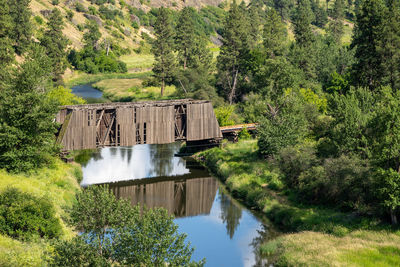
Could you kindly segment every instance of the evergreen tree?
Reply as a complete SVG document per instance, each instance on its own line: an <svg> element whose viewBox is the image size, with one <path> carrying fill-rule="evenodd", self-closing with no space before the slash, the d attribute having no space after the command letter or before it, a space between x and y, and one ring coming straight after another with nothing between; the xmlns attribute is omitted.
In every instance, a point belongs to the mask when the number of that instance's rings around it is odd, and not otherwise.
<svg viewBox="0 0 400 267"><path fill-rule="evenodd" d="M285 20L289 19L292 7L294 6L294 4L292 0L275 0L273 1L274 7L274 9L278 11L283 20Z"/></svg>
<svg viewBox="0 0 400 267"><path fill-rule="evenodd" d="M157 19L154 26L155 35L156 39L152 42L152 51L155 57L155 61L153 66L153 70L155 78L161 82L161 96L163 96L164 91L166 83L171 82L175 71L175 59L173 51L174 34L169 14L166 8L160 7L158 14Z"/></svg>
<svg viewBox="0 0 400 267"><path fill-rule="evenodd" d="M98 24L93 20L89 20L86 24L87 31L83 36L83 41L85 45L85 48L97 48L98 41L99 41L102 35L100 33Z"/></svg>
<svg viewBox="0 0 400 267"><path fill-rule="evenodd" d="M386 11L385 19L382 32L382 36L378 43L378 52L382 55L384 64L382 65L384 74L383 81L384 84L389 84L392 89L400 90L400 9L399 4L397 0L389 0L388 6L390 7Z"/></svg>
<svg viewBox="0 0 400 267"><path fill-rule="evenodd" d="M48 29L45 33L41 41L42 46L46 47L46 53L52 62L53 74L53 81L61 81L61 75L64 73L67 66L66 57L67 54L66 51L68 40L64 35L62 31L64 25L63 18L60 11L56 7L52 12L49 18L48 23Z"/></svg>
<svg viewBox="0 0 400 267"><path fill-rule="evenodd" d="M15 70L14 79L10 85L0 90L0 168L16 172L25 171L39 167L46 163L50 160L50 156L55 150L54 142L55 140L54 136L56 129L54 118L57 111L57 105L47 97L47 89L50 85L48 79L51 69L50 62L45 53L44 49L40 46L34 45L31 54L27 55L23 64Z"/></svg>
<svg viewBox="0 0 400 267"><path fill-rule="evenodd" d="M314 38L311 27L311 22L315 19L311 9L309 0L299 0L299 2L295 14L293 22L294 26L294 32L296 41L299 46L304 47L308 46L313 42Z"/></svg>
<svg viewBox="0 0 400 267"><path fill-rule="evenodd" d="M13 28L11 33L11 37L14 43L15 50L19 55L26 51L31 41L32 33L32 28L30 20L31 16L31 11L29 7L30 3L30 0L9 0L10 14L12 18L13 22Z"/></svg>
<svg viewBox="0 0 400 267"><path fill-rule="evenodd" d="M188 62L193 55L195 44L196 46L195 40L194 21L193 22L194 13L194 9L190 7L186 7L181 10L178 20L176 31L176 46L178 53L179 59L179 63L183 66L183 70L187 68Z"/></svg>
<svg viewBox="0 0 400 267"><path fill-rule="evenodd" d="M372 90L380 86L384 72L383 67L383 59L378 48L382 34L385 12L386 7L385 6L383 0L365 0L362 4L358 13L354 30L353 39L351 47L355 47L356 51L355 53L356 61L353 67L354 79L355 83L359 85L368 87Z"/></svg>
<svg viewBox="0 0 400 267"><path fill-rule="evenodd" d="M269 9L267 15L267 17L263 32L263 44L265 51L269 58L274 58L274 57L283 55L285 50L287 46L287 31L285 23L283 22L281 18L278 14L274 9Z"/></svg>
<svg viewBox="0 0 400 267"><path fill-rule="evenodd" d="M334 39L339 44L344 33L344 27L343 23L344 15L344 0L336 0L334 6L334 8L332 14L332 19L333 19L329 25L328 29L330 34Z"/></svg>
<svg viewBox="0 0 400 267"><path fill-rule="evenodd" d="M222 34L223 40L223 45L221 46L220 53L217 59L218 78L224 92L227 96L229 103L232 104L236 96L239 77L244 73L244 68L240 68L248 52L248 30L243 22L245 16L234 0L225 21Z"/></svg>
<svg viewBox="0 0 400 267"><path fill-rule="evenodd" d="M255 5L251 4L246 13L247 13L249 23L249 39L251 47L250 46L251 49L259 45L261 40L262 35L261 26L261 20L260 11L261 9Z"/></svg>
<svg viewBox="0 0 400 267"><path fill-rule="evenodd" d="M0 64L0 72L2 72L4 67L14 60L14 52L10 35L13 28L13 23L12 18L9 13L10 9L7 0L0 0ZM1 79L1 73L0 76Z"/></svg>

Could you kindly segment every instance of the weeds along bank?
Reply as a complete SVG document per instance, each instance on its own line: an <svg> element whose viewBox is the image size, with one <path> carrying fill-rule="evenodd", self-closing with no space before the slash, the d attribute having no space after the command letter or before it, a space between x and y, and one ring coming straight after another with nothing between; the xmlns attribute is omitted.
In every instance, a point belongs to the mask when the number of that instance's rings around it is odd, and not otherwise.
<svg viewBox="0 0 400 267"><path fill-rule="evenodd" d="M69 216L66 210L70 209L75 199L75 195L80 189L79 182L82 178L81 167L77 164L67 164L55 159L51 166L39 169L26 174L13 174L9 173L4 170L0 170L0 201L7 202L5 191L13 189L17 189L22 200L8 208L8 217L0 216L1 223L0 242L0 266L41 266L45 265L45 257L49 244L46 240L46 234L54 235L61 239L68 239L75 235L72 229L66 223ZM26 235L22 237L21 233L13 232L4 226L12 224L28 228L33 232L40 232L43 237L36 235ZM41 220L37 217L31 215L35 213L41 213L46 220ZM48 221L48 217L56 217L52 226ZM4 212L5 205L0 205L0 213ZM43 209L48 204L50 204L49 209ZM27 209L34 210L28 214ZM12 198L15 200L15 193ZM51 230L46 232L46 228ZM53 216L49 213L54 212ZM49 212L41 212L46 210Z"/></svg>
<svg viewBox="0 0 400 267"><path fill-rule="evenodd" d="M297 201L295 193L285 186L283 175L280 171L278 165L273 162L260 158L256 140L245 140L235 144L226 144L221 148L214 148L197 154L197 158L203 162L212 172L222 180L235 197L240 199L250 208L262 211L283 231L288 233L281 236L264 244L261 249L264 255L273 258L278 266L312 266L397 266L400 262L400 230L394 230L388 225L376 219L359 216L354 213L343 212L323 206L304 205Z"/></svg>

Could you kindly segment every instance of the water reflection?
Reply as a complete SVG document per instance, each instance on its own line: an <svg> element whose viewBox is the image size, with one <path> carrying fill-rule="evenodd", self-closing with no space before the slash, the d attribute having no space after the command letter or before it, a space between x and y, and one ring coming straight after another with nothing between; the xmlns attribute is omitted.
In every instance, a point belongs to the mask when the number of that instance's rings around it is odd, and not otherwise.
<svg viewBox="0 0 400 267"><path fill-rule="evenodd" d="M166 145L138 145L131 147L108 147L94 152L92 157L82 169L83 173L83 177L82 186L86 186L92 184L98 184L111 182L124 181L142 178L146 178L168 176L174 176L187 174L190 172L186 165L185 160L179 157L174 157L174 155L179 149L181 145L180 142Z"/></svg>
<svg viewBox="0 0 400 267"><path fill-rule="evenodd" d="M223 190L218 180L210 176L208 172L193 160L174 157L175 153L179 150L180 144L171 144L169 145L140 145L132 147L104 148L96 152L83 168L83 185L104 183L108 183L111 189L118 198L126 198L133 204L145 205L150 208L157 207L163 207L176 217L175 222L179 227L179 232L187 234L187 239L195 249L193 257L196 261L205 257L207 261L206 266L234 267L239 266L268 266L268 262L259 255L259 245L268 238L276 235L267 222L242 206Z"/></svg>

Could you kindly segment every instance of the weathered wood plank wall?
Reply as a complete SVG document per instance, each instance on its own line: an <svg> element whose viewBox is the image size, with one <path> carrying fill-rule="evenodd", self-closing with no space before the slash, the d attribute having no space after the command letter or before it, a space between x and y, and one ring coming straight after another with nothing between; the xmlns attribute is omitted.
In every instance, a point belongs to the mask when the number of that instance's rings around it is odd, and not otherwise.
<svg viewBox="0 0 400 267"><path fill-rule="evenodd" d="M56 119L61 125L65 121L69 124L65 127L61 127L60 135L58 140L63 146L65 150L91 149L101 146L131 146L137 144L160 144L171 143L177 140L184 140L191 141L209 139L221 138L222 136L220 129L213 110L212 104L208 101L200 101L185 99L184 100L162 101L130 103L115 103L93 104L70 106L64 106L57 115ZM179 123L176 122L177 114L182 114L182 109L186 112L183 123L180 115ZM176 127L185 127L185 129L179 131L184 132L184 136L178 136Z"/></svg>

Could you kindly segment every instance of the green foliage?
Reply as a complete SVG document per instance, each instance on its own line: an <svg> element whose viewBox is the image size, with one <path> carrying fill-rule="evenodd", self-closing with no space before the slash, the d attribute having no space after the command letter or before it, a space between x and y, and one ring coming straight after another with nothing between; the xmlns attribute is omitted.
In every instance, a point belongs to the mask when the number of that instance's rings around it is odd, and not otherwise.
<svg viewBox="0 0 400 267"><path fill-rule="evenodd" d="M159 9L157 18L156 22L154 26L155 34L156 39L152 43L152 51L155 57L155 61L153 67L154 76L161 84L161 96L163 96L164 91L166 83L170 83L173 78L175 70L175 57L173 52L174 30L173 32L170 16L168 10L163 7Z"/></svg>
<svg viewBox="0 0 400 267"><path fill-rule="evenodd" d="M264 100L261 95L252 93L251 93L246 97L246 101L242 102L240 106L241 109L244 117L244 121L247 123L256 123L260 121L266 113L267 107L267 101Z"/></svg>
<svg viewBox="0 0 400 267"><path fill-rule="evenodd" d="M10 8L8 0L1 0L0 3L0 62L3 64L0 64L0 71L3 72L5 67L10 63L14 61L14 50L12 46L13 44L12 29L13 31L13 18L10 14ZM3 79L3 74L0 74L0 78Z"/></svg>
<svg viewBox="0 0 400 267"><path fill-rule="evenodd" d="M237 6L235 0L231 5L228 15L225 20L222 35L223 39L223 43L220 49L220 53L218 56L217 61L218 75L217 73L218 84L220 88L220 94L226 97L231 105L236 98L238 83L244 73L244 69L240 68L248 52L249 46L249 38L245 16L245 14L243 10Z"/></svg>
<svg viewBox="0 0 400 267"><path fill-rule="evenodd" d="M246 140L251 138L251 136L249 132L248 132L246 128L241 128L243 129L239 132L238 136L240 141L241 140Z"/></svg>
<svg viewBox="0 0 400 267"><path fill-rule="evenodd" d="M372 90L380 86L382 82L383 71L382 64L384 64L384 60L378 50L379 42L378 40L381 38L382 29L386 8L383 0L367 0L362 2L362 6L357 14L356 23L352 45L356 49L355 56L357 60L353 67L353 78L356 84L358 85L367 87Z"/></svg>
<svg viewBox="0 0 400 267"><path fill-rule="evenodd" d="M117 59L114 54L110 53L111 54L107 55L106 51L101 50L101 51L94 50L89 47L87 47L78 52L72 50L68 56L69 61L77 70L81 70L91 74L102 73L112 73L114 72L119 73L123 73L127 72L127 67L125 63Z"/></svg>
<svg viewBox="0 0 400 267"><path fill-rule="evenodd" d="M282 19L274 9L269 9L267 13L267 17L266 22L263 29L263 45L265 50L268 55L268 58L273 58L277 56L281 56L284 54L287 47L287 31L286 26L282 20Z"/></svg>
<svg viewBox="0 0 400 267"><path fill-rule="evenodd" d="M299 92L300 92L300 94L304 99L305 102L309 104L314 105L317 109L319 111L324 114L327 110L327 99L324 97L322 97L313 92L311 89L307 89L301 88Z"/></svg>
<svg viewBox="0 0 400 267"><path fill-rule="evenodd" d="M72 19L74 15L73 11L69 9L67 9L66 12L66 16L69 21L72 21Z"/></svg>
<svg viewBox="0 0 400 267"><path fill-rule="evenodd" d="M95 48L98 42L101 37L101 33L100 33L98 24L93 20L88 20L86 24L87 31L83 36L83 41L85 45L86 48Z"/></svg>
<svg viewBox="0 0 400 267"><path fill-rule="evenodd" d="M52 102L47 96L48 80L50 72L50 61L46 56L43 48L35 45L30 55L20 67L14 71L14 75L11 84L0 91L0 167L14 172L25 171L42 166L50 161L50 156L56 151L54 135L57 127L53 121L57 110L57 104Z"/></svg>
<svg viewBox="0 0 400 267"><path fill-rule="evenodd" d="M83 13L87 12L87 11L83 4L79 2L76 2L74 5L76 11L79 12Z"/></svg>
<svg viewBox="0 0 400 267"><path fill-rule="evenodd" d="M48 96L51 100L56 102L60 105L70 105L85 104L86 102L85 100L73 94L71 89L66 88L62 86L59 86L52 89L48 92Z"/></svg>
<svg viewBox="0 0 400 267"><path fill-rule="evenodd" d="M235 109L235 107L231 105L226 105L217 108L214 110L215 114L216 117L220 126L225 126L234 125L235 123L235 122L231 117Z"/></svg>
<svg viewBox="0 0 400 267"><path fill-rule="evenodd" d="M52 12L48 20L48 30L44 34L40 41L42 46L45 47L47 56L51 59L53 81L58 82L62 81L62 75L67 67L67 61L66 57L67 55L66 51L68 40L64 35L62 31L64 27L63 19L61 13L56 7Z"/></svg>
<svg viewBox="0 0 400 267"><path fill-rule="evenodd" d="M10 32L10 36L14 44L15 52L20 55L25 52L26 52L31 42L32 34L32 27L30 19L31 19L31 11L29 7L30 3L30 0L9 0L9 13L11 16L13 21L12 26L12 31Z"/></svg>
<svg viewBox="0 0 400 267"><path fill-rule="evenodd" d="M72 224L78 229L83 229L85 233L71 242L64 242L57 246L53 259L55 264L63 262L87 260L108 266L111 261L124 265L139 266L144 263L150 266L159 266L166 263L176 266L197 265L203 265L203 261L197 263L190 260L193 250L185 241L186 236L178 233L172 217L168 215L167 211L162 209L146 210L141 211L138 205L133 207L125 200L117 200L107 186L91 186L78 194L76 203L73 207L71 213Z"/></svg>
<svg viewBox="0 0 400 267"><path fill-rule="evenodd" d="M294 17L293 23L294 25L294 32L297 44L302 47L307 47L313 42L314 38L311 28L311 23L314 19L314 15L312 12L309 0L301 0L298 4Z"/></svg>
<svg viewBox="0 0 400 267"><path fill-rule="evenodd" d="M44 21L41 16L35 16L34 19L39 25L41 25L45 22Z"/></svg>
<svg viewBox="0 0 400 267"><path fill-rule="evenodd" d="M61 236L61 228L59 219L55 217L55 209L46 197L38 198L32 195L20 191L14 188L9 188L0 194L0 233L7 235L14 238L25 239L29 239L37 237L55 238Z"/></svg>
<svg viewBox="0 0 400 267"><path fill-rule="evenodd" d="M59 0L52 0L51 4L52 2L52 6L53 4L55 6L59 4Z"/></svg>
<svg viewBox="0 0 400 267"><path fill-rule="evenodd" d="M342 75L338 74L335 70L335 72L331 74L331 78L325 89L328 93L332 94L336 93L341 94L346 94L350 89L350 74L348 73L344 75Z"/></svg>

